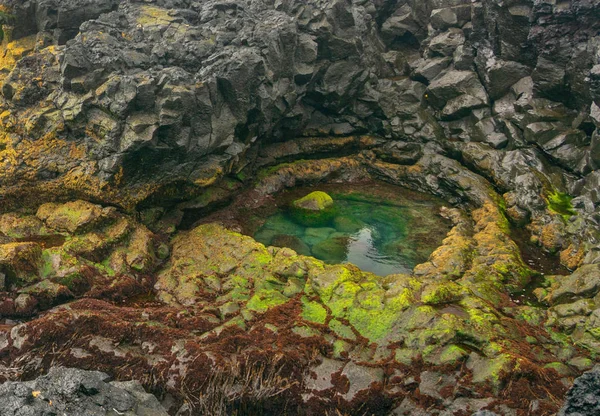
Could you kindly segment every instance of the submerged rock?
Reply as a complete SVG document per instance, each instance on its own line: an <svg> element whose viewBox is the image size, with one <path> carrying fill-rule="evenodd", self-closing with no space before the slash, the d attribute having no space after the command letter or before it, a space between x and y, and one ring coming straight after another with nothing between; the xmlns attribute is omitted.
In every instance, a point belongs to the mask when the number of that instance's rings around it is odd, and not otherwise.
<svg viewBox="0 0 600 416"><path fill-rule="evenodd" d="M295 236L285 235L279 234L272 238L271 245L277 247L286 247L290 248L301 255L311 256L311 251L310 247L299 238Z"/></svg>
<svg viewBox="0 0 600 416"><path fill-rule="evenodd" d="M350 237L341 237L332 237L317 243L312 247L312 252L315 257L328 263L341 263L346 259L349 241Z"/></svg>

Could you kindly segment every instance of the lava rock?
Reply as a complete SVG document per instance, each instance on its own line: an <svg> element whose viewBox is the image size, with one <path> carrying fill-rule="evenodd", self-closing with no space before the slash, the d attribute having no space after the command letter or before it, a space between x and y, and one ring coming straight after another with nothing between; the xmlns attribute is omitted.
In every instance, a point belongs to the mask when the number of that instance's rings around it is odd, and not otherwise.
<svg viewBox="0 0 600 416"><path fill-rule="evenodd" d="M72 368L52 367L47 374L31 381L25 382L6 382L0 386L0 414L7 416L18 415L44 416L50 414L76 414L96 416L117 414L131 416L168 416L167 412L153 395L146 393L138 381L122 382L110 381L110 377L104 373L96 371L88 371Z"/></svg>
<svg viewBox="0 0 600 416"><path fill-rule="evenodd" d="M567 394L565 403L559 412L557 416L580 416L595 415L600 413L600 368L597 367L592 370L584 374L575 380L573 385Z"/></svg>

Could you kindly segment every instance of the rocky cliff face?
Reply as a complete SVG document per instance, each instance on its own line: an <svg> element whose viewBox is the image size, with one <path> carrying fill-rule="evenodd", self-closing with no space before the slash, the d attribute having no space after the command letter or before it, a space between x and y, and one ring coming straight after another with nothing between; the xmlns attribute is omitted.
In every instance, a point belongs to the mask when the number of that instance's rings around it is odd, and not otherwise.
<svg viewBox="0 0 600 416"><path fill-rule="evenodd" d="M80 196L132 208L152 195L163 193L167 184L184 183L194 191L230 172L238 172L253 163L253 150L265 144L302 136L368 133L393 141L447 144L449 140L485 143L496 149L532 148L577 179L590 175L599 161L597 123L600 80L597 1L550 2L390 1L333 2L257 1L248 2L190 1L28 1L3 2L14 17L5 28L2 86L2 192L5 204L34 189L49 198Z"/></svg>
<svg viewBox="0 0 600 416"><path fill-rule="evenodd" d="M135 378L160 396L171 398L171 412L282 411L322 414L331 411L409 414L463 414L485 408L504 414L517 412L545 415L556 411L573 376L591 367L590 354L599 353L600 279L600 193L600 3L596 0L551 1L449 0L313 0L203 1L181 0L1 0L3 37L0 74L0 314L11 319L29 319L57 305L65 304L30 322L0 324L0 378L29 378L57 363L107 371L121 379ZM181 233L176 228L228 201L234 208L258 209L285 187L329 180L376 179L437 195L456 207L443 212L455 225L441 247L410 276L396 275L380 280L351 266L329 266L286 249L268 248L212 223ZM566 276L540 276L524 262L510 227L526 229L527 237L569 269ZM522 295L536 300L523 306Z"/></svg>

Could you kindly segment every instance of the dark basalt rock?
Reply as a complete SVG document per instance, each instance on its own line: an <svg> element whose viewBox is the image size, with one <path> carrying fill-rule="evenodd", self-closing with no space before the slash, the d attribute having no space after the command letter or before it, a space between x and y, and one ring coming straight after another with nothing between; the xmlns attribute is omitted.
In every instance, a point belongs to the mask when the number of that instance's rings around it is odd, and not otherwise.
<svg viewBox="0 0 600 416"><path fill-rule="evenodd" d="M96 371L86 371L72 368L54 367L45 375L31 381L23 382L7 382L0 385L0 414L7 416L18 415L41 416L57 414L100 416L107 415L148 416L168 416L167 412L153 395L147 393L138 381L125 382L110 381L110 377L104 373Z"/></svg>
<svg viewBox="0 0 600 416"><path fill-rule="evenodd" d="M114 372L120 378L149 373L159 364L157 388L172 394L183 415L196 410L183 392L199 398L208 382L247 382L254 370L266 376L268 395L250 385L228 387L236 405L280 406L283 401L318 415L338 404L343 411L394 411L398 414L441 414L443 406L461 412L558 411L551 397L562 397L566 389L560 379L591 368L585 351L599 353L600 175L600 5L597 0L546 1L430 0L280 0L232 1L218 0L0 0L5 17L0 57L0 317L33 320L0 324L0 378L33 377L50 368L49 358ZM374 179L437 195L456 207L442 212L457 225L441 247L412 273L384 281L347 266L327 266L286 249L267 248L213 224L194 228L195 216L231 202L251 212L284 188L330 181L353 181ZM537 276L522 260L509 221L521 228L530 241L558 258L573 274ZM446 377L452 364L460 373L456 383ZM265 371L263 354L274 360L273 372ZM212 391L211 404L223 405L223 397ZM518 304L522 292L532 305ZM304 392L296 383L315 387Z"/></svg>
<svg viewBox="0 0 600 416"><path fill-rule="evenodd" d="M558 5L518 3L505 6L487 2L440 1L410 2L371 0L361 3L308 1L230 3L219 1L98 1L2 0L2 4L15 16L7 30L2 80L3 139L0 148L24 163L5 158L0 162L3 205L37 203L24 193L41 192L46 199L81 197L132 208L148 198L164 198L167 186L184 181L186 192L200 193L206 183L251 164L256 145L310 135L347 135L369 132L389 139L413 142L468 140L483 130L483 141L498 149L523 145L519 133L533 123L556 122L557 138L541 145L537 137L528 141L561 167L584 176L596 168L595 143L590 140L596 128L589 116L592 100L598 100L597 3L578 0ZM549 114L557 102L564 103L572 115ZM171 201L184 198L184 191L167 195ZM531 80L527 92L519 87L524 79ZM493 131L479 126L482 121L495 126Z"/></svg>
<svg viewBox="0 0 600 416"><path fill-rule="evenodd" d="M565 403L559 412L557 416L583 416L600 414L600 369L597 368L584 374L575 380L574 384L567 394Z"/></svg>

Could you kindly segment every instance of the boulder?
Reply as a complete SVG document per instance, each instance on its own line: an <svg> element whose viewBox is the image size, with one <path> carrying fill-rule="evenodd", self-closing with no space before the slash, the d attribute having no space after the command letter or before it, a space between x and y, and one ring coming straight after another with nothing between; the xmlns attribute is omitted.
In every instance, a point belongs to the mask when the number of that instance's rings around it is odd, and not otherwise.
<svg viewBox="0 0 600 416"><path fill-rule="evenodd" d="M454 114L464 108L466 110L483 106L489 104L489 99L485 90L481 84L476 73L469 71L461 71L451 70L436 78L429 86L425 94L426 100L435 108L442 110L449 104L446 114Z"/></svg>
<svg viewBox="0 0 600 416"><path fill-rule="evenodd" d="M596 368L584 374L576 379L573 385L567 394L565 403L558 413L558 416L573 416L598 414L600 411L600 396L598 393L600 390L600 369Z"/></svg>
<svg viewBox="0 0 600 416"><path fill-rule="evenodd" d="M435 37L429 41L428 50L431 56L452 56L458 47L459 46L465 44L465 37L462 29L452 28Z"/></svg>
<svg viewBox="0 0 600 416"><path fill-rule="evenodd" d="M290 209L292 217L300 224L311 227L319 226L323 226L329 223L335 215L335 207L333 199L329 195L324 192L316 191L309 194L304 197L292 202Z"/></svg>
<svg viewBox="0 0 600 416"><path fill-rule="evenodd" d="M104 217L107 211L103 211L102 207L90 203L86 201L74 201L62 205L50 203L42 205L37 212L37 217L45 222L48 227L57 231L63 231L75 233L98 224Z"/></svg>
<svg viewBox="0 0 600 416"><path fill-rule="evenodd" d="M562 278L557 283L557 287L552 290L549 299L551 303L556 304L580 298L593 298L600 290L600 265L596 264L591 264L582 266L570 275Z"/></svg>

